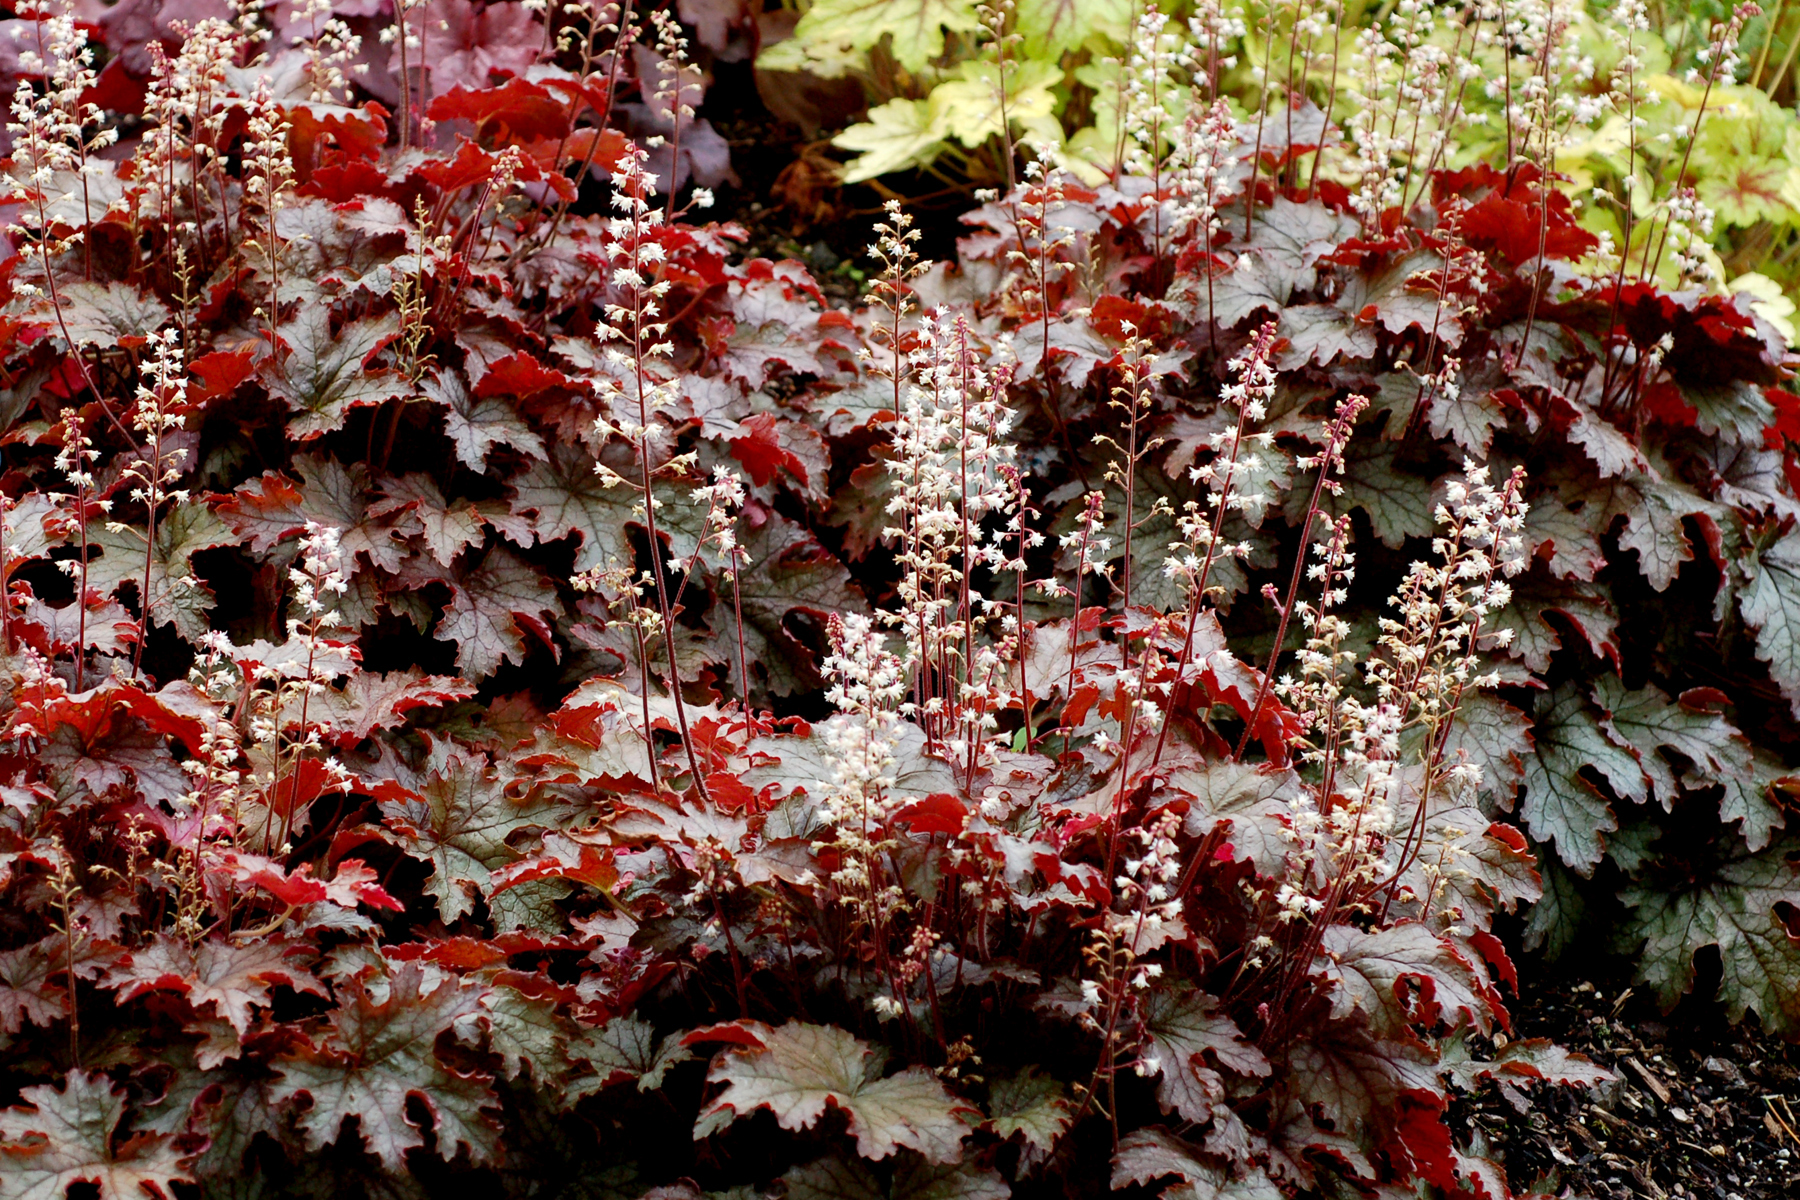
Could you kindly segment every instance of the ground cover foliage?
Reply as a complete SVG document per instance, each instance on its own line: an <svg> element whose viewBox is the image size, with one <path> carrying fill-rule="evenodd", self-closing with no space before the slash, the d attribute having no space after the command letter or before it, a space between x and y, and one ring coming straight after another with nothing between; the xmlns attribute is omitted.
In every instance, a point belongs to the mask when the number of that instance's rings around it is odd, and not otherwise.
<svg viewBox="0 0 1800 1200"><path fill-rule="evenodd" d="M1262 114L1324 145L1304 173L1357 187L1393 155L1426 169L1512 161L1519 155L1517 108L1549 103L1558 114L1535 158L1554 162L1582 226L1640 254L1657 244L1664 217L1683 224L1716 280L1758 302L1792 339L1792 301L1800 297L1800 121L1796 120L1794 64L1800 19L1786 4L1588 2L1516 5L1479 2L1370 4L1359 0L1210 0L1152 11L1126 0L1000 0L813 0L757 19L764 43L756 59L760 89L776 112L829 141L849 181L918 170L952 186L1007 182L1003 127L1052 147L1058 164L1091 184L1111 177L1130 116L1151 100L1175 126L1188 114L1188 77L1200 74L1239 118ZM788 186L799 192L819 173L820 151L796 166ZM1148 95L1127 101L1133 54L1143 60ZM1530 94L1534 54L1554 70L1535 72L1545 89ZM1664 280L1674 286L1681 269L1665 259Z"/></svg>
<svg viewBox="0 0 1800 1200"><path fill-rule="evenodd" d="M1786 344L1742 299L1657 283L1658 266L1608 256L1529 152L1552 109L1524 107L1511 166L1408 171L1361 193L1305 173L1317 146L1204 98L1178 127L1128 120L1118 170L1090 185L1020 145L1016 185L979 201L956 263L921 263L903 206L875 226L868 303L833 309L798 264L741 259L705 188L730 168L697 110L705 80L671 13L431 6L391 22L321 9L96 26L60 10L16 16L14 256L5 263L5 755L0 760L0 1031L7 1049L0 1171L9 1195L423 1195L462 1185L527 1196L830 1196L1527 1194L1445 1112L1481 1082L1587 1087L1607 1074L1549 1043L1509 1039L1510 931L1551 952L1581 935L1613 938L1666 1007L1697 987L1773 1034L1800 1024L1788 746L1800 693L1800 557ZM733 54L733 25L687 13L710 54Z"/></svg>

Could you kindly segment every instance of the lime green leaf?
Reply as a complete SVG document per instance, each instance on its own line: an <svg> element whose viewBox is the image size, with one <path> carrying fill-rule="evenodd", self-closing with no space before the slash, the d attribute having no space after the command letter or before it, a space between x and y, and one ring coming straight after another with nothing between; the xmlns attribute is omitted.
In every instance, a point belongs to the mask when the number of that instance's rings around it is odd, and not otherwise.
<svg viewBox="0 0 1800 1200"><path fill-rule="evenodd" d="M928 98L934 113L940 112L948 133L971 149L1002 133L999 67L994 62L972 61L958 65L958 78L940 83ZM1061 72L1050 63L1029 60L1014 64L1006 73L1007 101L1004 110L1008 122L1030 128L1040 127L1055 112L1056 98L1050 89L1061 80Z"/></svg>
<svg viewBox="0 0 1800 1200"><path fill-rule="evenodd" d="M1705 121L1700 124L1691 152L1690 170L1700 200L1712 209L1717 226L1742 227L1765 221L1787 225L1797 216L1785 194L1796 171L1790 151L1796 124L1791 113L1772 103L1767 95L1755 87L1721 87L1710 100Z"/></svg>
<svg viewBox="0 0 1800 1200"><path fill-rule="evenodd" d="M1094 39L1113 45L1123 45L1130 40L1131 26L1138 7L1130 0L1023 0L1017 5L1014 29L1022 38L1022 48L1027 61L1056 62L1064 52L1077 49Z"/></svg>
<svg viewBox="0 0 1800 1200"><path fill-rule="evenodd" d="M847 46L866 51L872 49L886 37L892 37L891 52L896 62L909 71L920 72L945 51L945 32L969 34L981 29L974 0L820 0L807 11L795 28L794 40L805 43Z"/></svg>
<svg viewBox="0 0 1800 1200"><path fill-rule="evenodd" d="M891 172L929 165L936 157L950 131L950 116L941 103L935 107L930 100L897 98L870 110L867 121L850 127L833 139L833 144L841 148L860 152L860 156L847 166L843 176L844 183L863 182Z"/></svg>

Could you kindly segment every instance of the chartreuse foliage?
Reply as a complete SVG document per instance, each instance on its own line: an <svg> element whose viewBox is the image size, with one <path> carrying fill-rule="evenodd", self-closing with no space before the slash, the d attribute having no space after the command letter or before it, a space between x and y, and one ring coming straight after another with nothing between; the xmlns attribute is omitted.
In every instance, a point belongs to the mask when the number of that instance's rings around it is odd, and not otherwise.
<svg viewBox="0 0 1800 1200"><path fill-rule="evenodd" d="M759 70L859 81L868 111L808 114L842 128L833 143L850 154L842 176L851 183L911 169L981 185L1008 181L1007 146L1049 146L1057 162L1090 184L1116 177L1132 144L1126 125L1144 121L1165 147L1194 104L1225 97L1252 145L1316 150L1291 162L1292 176L1364 188L1395 164L1409 166L1418 192L1431 169L1482 164L1554 166L1585 227L1631 249L1638 268L1671 284L1694 271L1761 304L1792 341L1792 300L1800 296L1800 135L1792 67L1800 16L1777 5L1764 17L1753 6L1558 0L1504 6L1455 2L1377 5L1351 0L1218 0L1162 7L1107 0L811 0L789 36L762 49ZM1401 192L1381 196L1381 205L1424 198Z"/></svg>
<svg viewBox="0 0 1800 1200"><path fill-rule="evenodd" d="M361 75L354 29L323 12L200 22L166 51L113 28L104 80L68 13L27 14L12 137L17 252L4 262L0 555L1 1193L14 1197L535 1195L958 1196L1143 1194L1258 1197L1526 1191L1445 1122L1453 1094L1488 1079L1584 1085L1604 1073L1540 1041L1500 1039L1517 975L1494 919L1524 911L1532 944L1612 937L1671 1006L1716 962L1724 1009L1787 1035L1799 1027L1787 745L1800 697L1800 510L1782 337L1744 304L1600 261L1567 202L1531 167L1389 174L1362 191L1306 182L1306 146L1209 109L1125 123L1134 169L1094 186L1040 164L971 217L958 263L919 264L903 211L881 222L871 303L834 309L799 265L741 257L737 227L698 220L706 146L675 25L498 3L478 10L433 1Z"/></svg>

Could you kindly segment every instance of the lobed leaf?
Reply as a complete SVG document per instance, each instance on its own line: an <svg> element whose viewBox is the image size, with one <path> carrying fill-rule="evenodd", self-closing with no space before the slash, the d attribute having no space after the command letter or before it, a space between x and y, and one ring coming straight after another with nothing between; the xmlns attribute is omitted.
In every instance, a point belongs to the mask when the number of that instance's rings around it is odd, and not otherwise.
<svg viewBox="0 0 1800 1200"><path fill-rule="evenodd" d="M900 1149L913 1150L931 1163L950 1164L960 1161L968 1117L976 1111L950 1094L929 1071L914 1067L884 1078L880 1072L885 1060L844 1029L792 1021L779 1027L743 1026L755 1040L748 1048L721 1051L709 1071L708 1082L725 1086L701 1112L696 1138L739 1119L760 1108L767 1108L785 1130L811 1129L833 1107L844 1111L861 1157L880 1160Z"/></svg>
<svg viewBox="0 0 1800 1200"><path fill-rule="evenodd" d="M76 1069L68 1073L61 1088L40 1084L20 1089L24 1105L0 1111L0 1182L10 1200L63 1200L71 1187L84 1184L95 1186L100 1200L140 1200L147 1195L166 1200L176 1195L175 1185L195 1182L185 1165L193 1158L169 1133L140 1133L115 1143L116 1132L125 1112L125 1099L103 1074Z"/></svg>

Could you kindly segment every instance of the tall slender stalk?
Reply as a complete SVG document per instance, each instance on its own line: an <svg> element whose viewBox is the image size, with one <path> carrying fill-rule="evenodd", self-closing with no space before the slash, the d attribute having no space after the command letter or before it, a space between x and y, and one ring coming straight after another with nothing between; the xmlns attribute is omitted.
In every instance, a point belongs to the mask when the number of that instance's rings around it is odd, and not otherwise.
<svg viewBox="0 0 1800 1200"><path fill-rule="evenodd" d="M615 234L609 253L614 264L613 279L622 299L607 306L603 331L609 339L625 343L625 349L608 351L631 381L636 419L628 429L613 425L604 415L596 420L596 429L606 436L621 436L633 446L639 478L633 483L643 507L648 544L650 585L656 600L656 617L668 667L667 684L676 713L678 729L696 792L704 802L709 800L709 791L688 720L676 644L678 630L668 586L655 486L658 469L651 446L658 434L658 412L672 402L672 382L651 376L650 363L669 357L668 326L660 307L671 286L667 279L651 278L652 264L663 262L661 246L652 235L664 214L648 202L652 184L644 169L646 153L635 147L625 154L615 175L614 209L623 214L615 223ZM655 739L648 715L647 690L651 676L646 670L646 743ZM596 472L618 479L604 464L596 463ZM609 397L617 401L621 390L615 382Z"/></svg>
<svg viewBox="0 0 1800 1200"><path fill-rule="evenodd" d="M1285 639L1287 628L1294 611L1306 562L1305 552L1326 489L1336 493L1342 487L1330 477L1342 469L1342 455L1357 417L1366 409L1368 402L1364 396L1352 395L1340 403L1333 420L1325 428L1324 445L1319 455L1298 462L1300 466L1317 465L1318 473L1308 506L1300 524L1299 548L1287 590L1278 602L1278 622L1274 641L1254 700L1249 709L1244 730L1234 755L1241 760L1255 734L1262 710L1267 701Z"/></svg>

